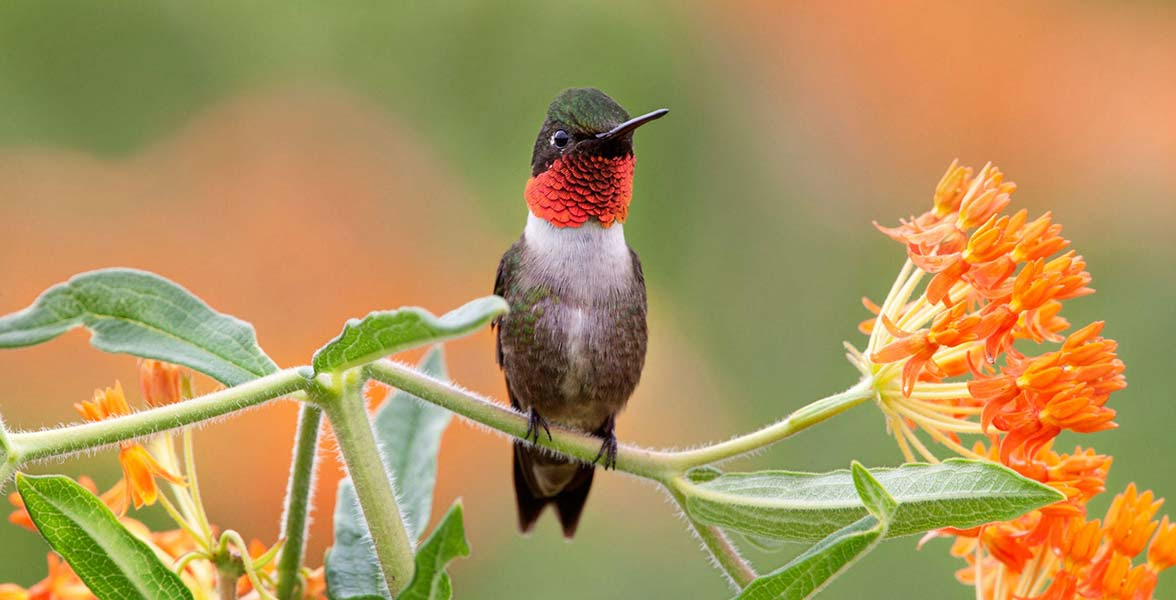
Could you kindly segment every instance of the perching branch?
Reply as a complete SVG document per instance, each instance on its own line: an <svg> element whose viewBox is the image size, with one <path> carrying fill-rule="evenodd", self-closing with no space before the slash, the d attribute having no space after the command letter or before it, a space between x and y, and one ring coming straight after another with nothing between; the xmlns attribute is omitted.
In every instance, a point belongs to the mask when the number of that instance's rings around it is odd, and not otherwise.
<svg viewBox="0 0 1176 600"><path fill-rule="evenodd" d="M383 523L369 523L392 590L406 585L412 574L412 544L405 535L390 483L379 461L370 427L360 427L359 415L366 417L361 399L350 399L341 390L324 394L325 388L303 368L289 369L194 399L107 420L42 431L9 434L10 455L3 466L15 470L32 461L46 460L213 419L297 392L310 391L311 402L326 411L335 429L348 469L358 486L361 478L369 488L361 494L361 508L367 495L366 514ZM874 396L873 381L866 378L848 390L809 404L781 421L727 441L683 451L654 450L628 444L619 446L616 469L662 483L674 494L673 481L692 468L727 460L773 444L865 401ZM379 360L345 373L354 396L367 378L378 380L511 436L522 438L527 428L527 416L448 383L442 382L403 364L387 360ZM294 591L304 542L314 451L317 444L318 409L307 406L302 410L284 526L287 543L278 566L281 593L288 595ZM715 528L692 523L702 540L734 583L742 586L755 577L755 571L740 558L725 535ZM550 439L541 435L538 445L586 462L593 462L600 448L600 439L552 425Z"/></svg>

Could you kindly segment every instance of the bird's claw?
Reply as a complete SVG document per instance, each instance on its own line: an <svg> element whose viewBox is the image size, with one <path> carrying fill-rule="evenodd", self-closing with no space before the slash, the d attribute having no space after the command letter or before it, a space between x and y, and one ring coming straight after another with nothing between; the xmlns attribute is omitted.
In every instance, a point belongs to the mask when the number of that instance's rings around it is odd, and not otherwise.
<svg viewBox="0 0 1176 600"><path fill-rule="evenodd" d="M604 458L603 465L604 470L615 469L618 449L618 443L615 435L610 435L604 439L599 450L592 464L598 463L602 457Z"/></svg>
<svg viewBox="0 0 1176 600"><path fill-rule="evenodd" d="M541 429L547 434L549 441L553 441L553 439L547 421L536 411L532 408L529 412L528 427L524 435L524 439L532 441L534 443L538 443Z"/></svg>

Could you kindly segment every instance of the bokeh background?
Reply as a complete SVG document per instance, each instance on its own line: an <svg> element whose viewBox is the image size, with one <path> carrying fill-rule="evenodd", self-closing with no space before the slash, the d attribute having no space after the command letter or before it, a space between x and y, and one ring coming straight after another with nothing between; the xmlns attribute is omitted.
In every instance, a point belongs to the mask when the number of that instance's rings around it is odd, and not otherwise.
<svg viewBox="0 0 1176 600"><path fill-rule="evenodd" d="M1105 318L1127 364L1130 388L1112 398L1122 428L1081 440L1115 456L1111 490L1132 481L1176 498L1172 349L1176 323L1176 201L1176 8L1165 2L924 3L602 2L287 3L10 0L0 5L0 313L22 309L44 288L82 270L122 264L157 271L198 292L214 307L255 323L263 346L282 365L301 364L350 317L409 303L443 311L490 290L498 256L520 233L526 211L521 195L535 133L551 96L567 86L604 88L634 113L668 106L672 115L638 134L639 165L627 236L643 259L650 290L652 336L647 373L618 430L624 440L657 446L697 444L745 431L855 381L842 356L841 340L859 341L860 296L884 296L903 254L870 225L926 210L937 177L956 156L975 167L993 159L1021 186L1014 201L1034 212L1053 210L1088 261L1098 294L1071 303L1067 314L1077 325ZM550 517L527 539L516 533L507 442L457 421L444 439L434 517L457 496L464 497L473 556L452 566L458 598L721 598L729 592L657 489L625 476L600 476L576 541L565 543ZM201 476L214 521L264 540L276 537L296 407L281 403L205 428L196 436ZM77 331L45 346L0 354L0 413L11 426L28 429L76 420L71 405L118 378L134 387L134 359L95 352ZM970 598L972 591L955 583L946 543L900 539L885 544L827 590L826 598ZM854 457L876 466L901 462L877 410L867 405L736 466L824 470L843 467ZM451 375L467 387L504 398L489 331L448 345ZM0 522L0 581L32 582L44 575L45 545L34 535ZM331 540L330 517L339 470L330 447L323 450L309 560L317 565ZM92 474L104 488L118 477L112 452L40 470ZM787 557L752 553L765 571Z"/></svg>

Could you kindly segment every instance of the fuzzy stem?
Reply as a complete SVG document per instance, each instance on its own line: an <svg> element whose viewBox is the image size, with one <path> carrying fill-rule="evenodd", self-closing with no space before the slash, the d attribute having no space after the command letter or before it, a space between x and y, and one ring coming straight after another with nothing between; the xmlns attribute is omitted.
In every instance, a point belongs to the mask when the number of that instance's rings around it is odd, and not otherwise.
<svg viewBox="0 0 1176 600"><path fill-rule="evenodd" d="M699 466L721 462L771 445L854 407L875 396L872 378L864 378L848 390L820 399L798 409L780 421L757 430L720 443L713 444L696 449L672 453L671 463L677 471L683 471Z"/></svg>
<svg viewBox="0 0 1176 600"><path fill-rule="evenodd" d="M300 411L289 481L286 496L281 537L285 540L276 566L277 578L276 596L280 600L290 600L296 597L298 590L299 572L304 556L309 521L308 514L311 506L322 410L312 404L303 404Z"/></svg>
<svg viewBox="0 0 1176 600"><path fill-rule="evenodd" d="M364 371L366 376L382 382L475 421L518 438L524 438L528 426L528 418L521 413L489 401L446 382L435 379L404 364L386 360L382 360L368 365ZM646 449L621 443L618 450L616 469L658 481L666 481L676 474L667 464L673 453ZM550 428L552 436L540 435L537 444L589 463L596 458L601 446L600 438L564 429L552 424Z"/></svg>
<svg viewBox="0 0 1176 600"><path fill-rule="evenodd" d="M848 390L816 401L799 409L781 421L731 440L685 451L662 451L621 444L618 449L616 469L666 483L679 474L691 468L723 461L763 448L858 405L874 396L873 380L867 377ZM367 376L383 382L477 422L519 438L524 437L527 427L527 416L482 398L448 383L432 378L406 365L382 359L369 365L364 369ZM545 435L540 435L537 444L586 462L593 462L601 445L599 438L553 426L551 440Z"/></svg>
<svg viewBox="0 0 1176 600"><path fill-rule="evenodd" d="M343 372L341 390L323 388L313 394L326 412L349 474L353 482L361 510L369 529L380 565L390 592L394 598L409 585L415 570L413 544L408 535L388 473L381 458L362 394L363 381L358 370Z"/></svg>
<svg viewBox="0 0 1176 600"><path fill-rule="evenodd" d="M237 386L211 393L201 397L101 421L44 430L9 434L10 451L8 461L15 469L34 461L64 456L209 420L304 389L308 380L296 369L286 369Z"/></svg>
<svg viewBox="0 0 1176 600"><path fill-rule="evenodd" d="M722 530L715 526L705 525L690 517L686 510L686 499L681 487L682 480L678 478L666 485L667 490L678 504L696 534L736 589L743 589L759 576L753 566L742 557L736 547Z"/></svg>

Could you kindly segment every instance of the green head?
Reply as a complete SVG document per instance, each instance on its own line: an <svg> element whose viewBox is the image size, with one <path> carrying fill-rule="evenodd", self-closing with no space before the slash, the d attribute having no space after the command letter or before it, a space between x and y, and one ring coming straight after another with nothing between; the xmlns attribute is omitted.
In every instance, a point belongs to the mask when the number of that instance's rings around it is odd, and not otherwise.
<svg viewBox="0 0 1176 600"><path fill-rule="evenodd" d="M609 96L594 88L570 88L560 93L550 105L546 118L537 138L532 159L532 177L547 170L558 157L580 153L616 157L632 154L632 134L637 127L665 115L669 110L662 109L631 119L628 112Z"/></svg>

